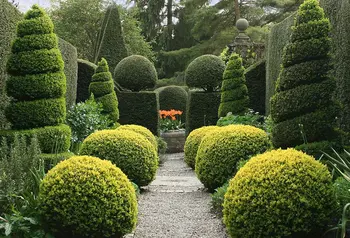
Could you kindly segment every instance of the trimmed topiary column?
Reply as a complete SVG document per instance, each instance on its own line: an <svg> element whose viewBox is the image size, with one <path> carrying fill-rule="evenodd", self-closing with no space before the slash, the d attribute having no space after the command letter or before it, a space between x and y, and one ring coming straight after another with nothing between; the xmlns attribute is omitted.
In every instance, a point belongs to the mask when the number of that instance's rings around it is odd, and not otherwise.
<svg viewBox="0 0 350 238"><path fill-rule="evenodd" d="M244 74L245 69L242 64L242 59L239 55L234 53L230 57L223 75L223 80L221 90L221 101L218 112L218 117L223 117L227 115L227 113L231 112L236 115L243 115L248 110L249 102L248 91L247 87L245 83L246 82Z"/></svg>
<svg viewBox="0 0 350 238"><path fill-rule="evenodd" d="M317 0L306 0L299 8L291 37L291 42L286 46L283 58L282 69L276 87L277 92L271 99L271 114L274 124L272 131L273 143L275 147L293 147L301 145L301 149L307 152L309 146L315 152L315 146L321 150L326 149L330 146L328 142L337 139L337 134L334 129L335 125L335 119L338 114L339 108L337 104L332 100L333 93L336 85L334 79L328 73L331 68L331 59L330 55L331 39L329 38L330 28L330 24ZM302 144L306 142L310 144Z"/></svg>
<svg viewBox="0 0 350 238"><path fill-rule="evenodd" d="M96 102L102 103L103 107L103 113L108 114L108 115L112 121L117 122L119 118L118 102L116 94L114 90L114 82L110 73L107 61L103 57L102 60L98 63L98 67L96 68L95 73L92 77L92 81L89 87L89 92L94 95Z"/></svg>
<svg viewBox="0 0 350 238"><path fill-rule="evenodd" d="M7 69L9 76L7 83L7 94L13 98L10 104L6 109L6 117L12 124L12 129L18 130L15 132L30 136L37 135L40 143L42 152L47 153L57 153L67 151L69 147L69 140L71 136L70 128L64 124L66 115L66 102L65 98L66 88L66 78L64 72L64 63L60 52L58 48L58 39L53 32L54 25L43 9L35 5L25 15L23 20L18 23L17 30L17 37L13 43L12 48L12 54L7 63ZM1 132L1 134L11 138L11 132Z"/></svg>
<svg viewBox="0 0 350 238"><path fill-rule="evenodd" d="M91 81L97 67L96 65L88 61L80 59L78 59L78 70L77 91L77 96L76 103L83 102L85 102L90 97L89 88Z"/></svg>
<svg viewBox="0 0 350 238"><path fill-rule="evenodd" d="M124 37L121 25L119 10L117 5L113 3L112 5L108 7L97 39L98 41L96 45L95 52L95 64L101 58L105 58L108 62L111 68L114 69L119 62L124 58L128 56L128 53L125 44Z"/></svg>

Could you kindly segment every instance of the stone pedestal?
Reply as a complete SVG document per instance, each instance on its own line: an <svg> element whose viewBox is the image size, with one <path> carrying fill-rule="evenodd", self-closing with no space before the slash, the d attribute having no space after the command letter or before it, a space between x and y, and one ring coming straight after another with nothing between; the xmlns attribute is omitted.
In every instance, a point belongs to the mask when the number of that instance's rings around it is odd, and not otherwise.
<svg viewBox="0 0 350 238"><path fill-rule="evenodd" d="M184 150L184 146L186 138L185 134L185 130L172 130L174 131L161 132L160 135L164 140L167 144L167 153L176 153L183 152Z"/></svg>

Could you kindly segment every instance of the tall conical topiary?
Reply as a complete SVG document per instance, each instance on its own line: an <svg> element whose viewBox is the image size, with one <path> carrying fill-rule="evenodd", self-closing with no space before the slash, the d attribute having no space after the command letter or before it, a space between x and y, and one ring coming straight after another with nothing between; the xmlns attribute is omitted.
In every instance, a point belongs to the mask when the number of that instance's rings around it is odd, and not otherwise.
<svg viewBox="0 0 350 238"><path fill-rule="evenodd" d="M331 141L337 137L334 129L335 125L335 119L339 108L336 102L332 100L333 93L336 85L334 79L330 77L328 73L331 68L331 59L330 55L331 39L329 38L330 30L330 24L317 0L306 0L299 8L291 36L291 42L286 47L283 56L282 70L276 85L276 93L271 99L271 114L274 124L272 132L274 147L294 147L300 145L307 151L307 147L317 149L317 147L327 147L327 141ZM301 145L306 142L310 144Z"/></svg>
<svg viewBox="0 0 350 238"><path fill-rule="evenodd" d="M117 4L113 4L108 7L105 16L99 33L97 38L97 42L95 50L95 63L97 63L98 59L104 58L108 61L110 68L114 69L119 62L124 58L128 56L127 50L125 45L124 36L122 30L119 11Z"/></svg>
<svg viewBox="0 0 350 238"><path fill-rule="evenodd" d="M114 90L114 82L112 78L112 74L110 73L108 64L106 59L102 58L102 60L98 63L98 67L96 68L95 73L92 77L92 82L90 83L89 90L90 94L93 94L97 102L101 102L103 106L103 112L108 115L112 121L117 122L119 118L118 102L116 94Z"/></svg>
<svg viewBox="0 0 350 238"><path fill-rule="evenodd" d="M230 57L223 75L223 80L221 90L221 101L218 112L218 116L222 117L226 116L229 112L240 115L245 113L248 109L249 102L248 91L247 87L245 83L246 82L244 74L245 69L242 64L242 59L237 53L233 53Z"/></svg>
<svg viewBox="0 0 350 238"><path fill-rule="evenodd" d="M42 9L35 4L25 15L23 20L18 23L17 30L17 37L14 41L12 47L12 54L7 63L7 72L10 74L7 82L7 94L13 98L10 104L6 109L6 117L12 124L12 128L23 134L29 136L35 134L37 135L41 146L41 150L46 153L63 151L69 149L69 141L71 136L70 129L67 125L59 125L65 122L66 112L65 94L66 92L66 78L64 72L64 63L60 52L58 48L58 41L56 36L53 32L54 27L52 21ZM57 142L63 138L64 142L61 146ZM54 147L56 151L52 151Z"/></svg>

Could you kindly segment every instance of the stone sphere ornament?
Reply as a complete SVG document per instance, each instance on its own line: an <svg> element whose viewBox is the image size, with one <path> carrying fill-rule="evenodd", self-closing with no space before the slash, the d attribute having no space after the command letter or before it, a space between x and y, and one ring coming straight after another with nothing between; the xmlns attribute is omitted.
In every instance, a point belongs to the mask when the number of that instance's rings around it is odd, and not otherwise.
<svg viewBox="0 0 350 238"><path fill-rule="evenodd" d="M237 20L236 25L236 26L240 33L241 32L245 32L249 26L249 22L245 19L243 18L241 18Z"/></svg>

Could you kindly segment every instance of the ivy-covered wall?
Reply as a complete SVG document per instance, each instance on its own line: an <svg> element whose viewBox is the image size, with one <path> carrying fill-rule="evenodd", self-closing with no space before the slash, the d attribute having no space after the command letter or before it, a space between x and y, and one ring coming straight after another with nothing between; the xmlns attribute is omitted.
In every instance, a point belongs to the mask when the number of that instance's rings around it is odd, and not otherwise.
<svg viewBox="0 0 350 238"><path fill-rule="evenodd" d="M268 116L270 109L270 98L274 95L275 91L275 83L279 75L281 68L283 49L285 45L289 42L289 38L291 33L291 27L294 23L294 19L295 15L294 14L283 21L272 28L268 38L266 58L266 87L265 108L265 112Z"/></svg>

